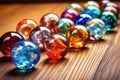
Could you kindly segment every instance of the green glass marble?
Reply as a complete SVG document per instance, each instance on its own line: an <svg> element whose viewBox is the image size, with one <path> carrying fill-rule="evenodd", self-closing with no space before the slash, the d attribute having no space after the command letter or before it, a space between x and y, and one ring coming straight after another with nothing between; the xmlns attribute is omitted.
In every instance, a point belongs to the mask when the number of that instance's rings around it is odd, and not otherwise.
<svg viewBox="0 0 120 80"><path fill-rule="evenodd" d="M68 29L73 25L74 25L74 22L71 20L67 18L61 18L57 24L55 28L55 32L58 33L65 34Z"/></svg>
<svg viewBox="0 0 120 80"><path fill-rule="evenodd" d="M117 17L115 16L116 15L111 12L104 12L101 14L101 18L100 16L101 20L103 20L105 22L106 26L106 31L113 31L113 29L117 24Z"/></svg>

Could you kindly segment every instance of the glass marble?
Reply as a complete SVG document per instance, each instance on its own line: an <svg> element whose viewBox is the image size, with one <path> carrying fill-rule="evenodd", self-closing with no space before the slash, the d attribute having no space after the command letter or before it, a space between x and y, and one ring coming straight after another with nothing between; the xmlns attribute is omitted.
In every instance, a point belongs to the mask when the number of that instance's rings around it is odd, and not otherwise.
<svg viewBox="0 0 120 80"><path fill-rule="evenodd" d="M119 8L118 4L111 2L110 2L106 4L106 7L113 7L117 9L119 13Z"/></svg>
<svg viewBox="0 0 120 80"><path fill-rule="evenodd" d="M73 22L75 19L78 15L78 14L75 10L71 9L67 10L66 10L61 14L61 18L67 18L72 20Z"/></svg>
<svg viewBox="0 0 120 80"><path fill-rule="evenodd" d="M8 32L4 34L3 34L0 39L0 50L6 57L10 57L10 52L12 48L15 43L21 40L23 40L23 38L19 33L15 32Z"/></svg>
<svg viewBox="0 0 120 80"><path fill-rule="evenodd" d="M94 6L100 9L100 6L97 2L93 1L89 1L85 3L82 5L85 7L91 6Z"/></svg>
<svg viewBox="0 0 120 80"><path fill-rule="evenodd" d="M94 6L90 6L86 7L83 11L82 14L87 14L91 16L93 17L91 18L98 18L100 16L101 12L102 11L98 8Z"/></svg>
<svg viewBox="0 0 120 80"><path fill-rule="evenodd" d="M117 24L117 19L115 15L111 12L103 12L101 15L100 19L104 21L106 25L106 30L108 31L112 31L113 29Z"/></svg>
<svg viewBox="0 0 120 80"><path fill-rule="evenodd" d="M106 4L106 7L113 7L118 11L118 15L120 11L119 6L118 4L112 2L108 2L110 3ZM119 19L119 14L118 17Z"/></svg>
<svg viewBox="0 0 120 80"><path fill-rule="evenodd" d="M69 10L67 9L72 9L76 11L80 14L82 11L83 10L80 4L74 3L70 4L66 9Z"/></svg>
<svg viewBox="0 0 120 80"><path fill-rule="evenodd" d="M85 27L82 25L75 25L70 28L69 29L66 34L66 36L68 40L69 49L70 48L81 48L85 47L85 46L88 42L90 39L90 34L86 27Z"/></svg>
<svg viewBox="0 0 120 80"><path fill-rule="evenodd" d="M69 28L73 25L74 25L74 22L71 20L67 18L61 18L55 28L56 33L60 33L64 35Z"/></svg>
<svg viewBox="0 0 120 80"><path fill-rule="evenodd" d="M104 10L104 9L106 6L110 1L108 0L102 0L100 3L100 9L103 10Z"/></svg>
<svg viewBox="0 0 120 80"><path fill-rule="evenodd" d="M97 19L92 19L92 20L88 22L86 26L90 33L90 40L98 40L102 38L102 37L106 32L105 24L101 19L95 18Z"/></svg>
<svg viewBox="0 0 120 80"><path fill-rule="evenodd" d="M40 50L38 46L31 41L23 40L18 42L13 46L13 47L11 51L11 59L14 64L17 68L25 70L23 69L30 69L34 67L36 65L40 58Z"/></svg>
<svg viewBox="0 0 120 80"><path fill-rule="evenodd" d="M89 22L92 18L90 15L86 14L81 14L77 16L74 22L76 24L80 24L85 26L87 22Z"/></svg>
<svg viewBox="0 0 120 80"><path fill-rule="evenodd" d="M40 25L42 26L46 26L47 27L54 33L54 28L56 24L59 20L59 18L56 14L50 13L43 15L40 21Z"/></svg>
<svg viewBox="0 0 120 80"><path fill-rule="evenodd" d="M16 28L16 31L21 34L24 38L25 40L29 40L29 36L31 31L36 27L37 27L38 24L33 20L31 19L25 19L21 20L18 24Z"/></svg>
<svg viewBox="0 0 120 80"><path fill-rule="evenodd" d="M116 16L118 20L119 16L119 13L117 9L113 7L105 7L103 11L106 12L104 11L108 12L106 11L114 13Z"/></svg>
<svg viewBox="0 0 120 80"><path fill-rule="evenodd" d="M67 43L67 39L61 35L59 34L55 34L51 35L48 39L47 37L46 40L45 39L44 44L47 56L51 59L56 60L63 59L64 57L67 53L68 48Z"/></svg>
<svg viewBox="0 0 120 80"><path fill-rule="evenodd" d="M30 39L38 45L41 51L44 51L44 47L43 43L44 39L48 38L48 35L49 37L52 33L49 28L42 26L38 26L40 27L37 27L31 31L30 35Z"/></svg>

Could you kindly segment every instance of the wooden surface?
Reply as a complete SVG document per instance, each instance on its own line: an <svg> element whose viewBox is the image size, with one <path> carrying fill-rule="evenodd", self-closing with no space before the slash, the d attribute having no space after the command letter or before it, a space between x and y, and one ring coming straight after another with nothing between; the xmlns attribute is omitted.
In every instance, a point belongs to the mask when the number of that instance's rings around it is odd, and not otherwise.
<svg viewBox="0 0 120 80"><path fill-rule="evenodd" d="M43 52L41 55L41 59L33 70L25 73L20 72L20 70L16 69L12 62L7 59L0 53L0 80L120 80L120 21L119 19L118 26L116 26L113 32L105 35L103 38L103 40L95 42L89 42L86 48L85 49L73 50L75 49L69 50L69 51L64 60L58 61L53 61L48 58ZM21 20L27 18L33 19L39 23L40 17L47 13L55 13L59 15L61 14L69 3L40 3L38 4L8 4L0 5L0 36L6 32L9 31L15 31L17 23ZM120 7L120 4L118 1L119 5Z"/></svg>

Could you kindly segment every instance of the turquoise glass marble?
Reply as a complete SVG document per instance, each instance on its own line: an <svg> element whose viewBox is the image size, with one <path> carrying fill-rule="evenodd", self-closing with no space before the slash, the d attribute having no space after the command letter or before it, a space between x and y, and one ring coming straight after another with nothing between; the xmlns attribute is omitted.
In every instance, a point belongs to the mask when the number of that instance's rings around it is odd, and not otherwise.
<svg viewBox="0 0 120 80"><path fill-rule="evenodd" d="M67 18L61 18L55 28L56 33L60 33L64 35L69 28L74 25L74 22L71 20Z"/></svg>
<svg viewBox="0 0 120 80"><path fill-rule="evenodd" d="M115 15L111 12L103 12L100 18L102 19L100 20L103 20L105 22L106 26L106 30L109 31L113 31L113 29L117 24L117 19Z"/></svg>
<svg viewBox="0 0 120 80"><path fill-rule="evenodd" d="M78 15L74 22L76 24L80 24L85 26L87 22L91 20L92 18L90 15L86 14L81 14L79 15Z"/></svg>
<svg viewBox="0 0 120 80"><path fill-rule="evenodd" d="M89 14L89 15L93 17L91 18L98 18L100 16L101 12L102 11L98 8L94 6L89 6L85 8L82 13L85 14Z"/></svg>
<svg viewBox="0 0 120 80"><path fill-rule="evenodd" d="M71 4L65 9L69 10L67 9L72 9L76 11L80 14L81 13L83 9L80 4L74 3Z"/></svg>
<svg viewBox="0 0 120 80"><path fill-rule="evenodd" d="M40 58L40 50L38 46L31 41L27 41L23 40L18 42L13 46L11 53L11 57L12 61L15 65L17 68L22 69L30 69L34 67L36 65Z"/></svg>
<svg viewBox="0 0 120 80"><path fill-rule="evenodd" d="M93 19L87 23L87 26L86 26L90 33L90 40L98 40L102 38L102 37L106 32L105 24L101 19L95 18L97 19Z"/></svg>

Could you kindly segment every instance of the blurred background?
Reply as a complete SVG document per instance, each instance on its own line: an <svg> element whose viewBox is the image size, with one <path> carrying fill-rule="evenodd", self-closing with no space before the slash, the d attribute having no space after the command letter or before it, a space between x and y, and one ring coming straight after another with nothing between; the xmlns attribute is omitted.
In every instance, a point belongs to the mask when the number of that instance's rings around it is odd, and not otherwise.
<svg viewBox="0 0 120 80"><path fill-rule="evenodd" d="M1 4L6 3L4 4L9 3L7 4L12 3L35 3L48 2L81 2L90 1L88 0L0 0L0 2ZM120 1L120 0L109 0L114 2L115 1ZM92 1L96 1L100 2L102 0L94 0Z"/></svg>

